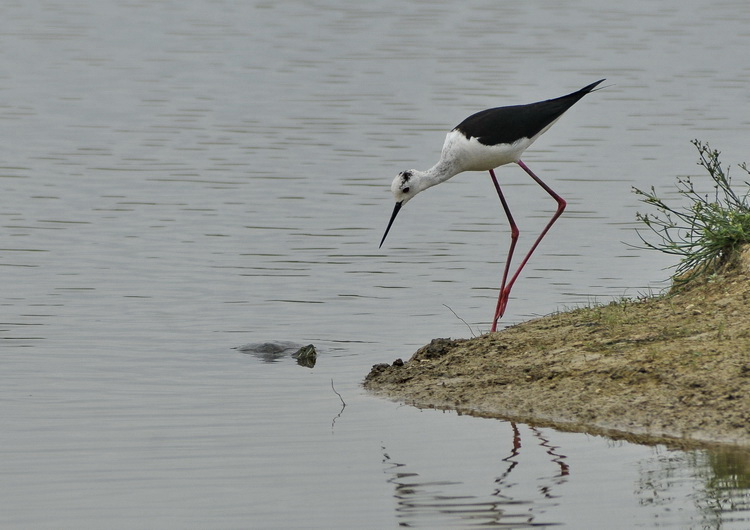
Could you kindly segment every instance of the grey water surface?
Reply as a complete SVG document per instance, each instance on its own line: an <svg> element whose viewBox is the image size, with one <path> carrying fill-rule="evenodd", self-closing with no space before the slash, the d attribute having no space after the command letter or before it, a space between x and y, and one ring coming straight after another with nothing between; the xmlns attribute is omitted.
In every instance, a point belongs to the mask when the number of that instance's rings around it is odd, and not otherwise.
<svg viewBox="0 0 750 530"><path fill-rule="evenodd" d="M462 174L407 204L381 250L377 247L392 208L390 181L403 168L428 169L436 160L446 132L475 110L557 97L606 76L608 87L584 98L527 152L524 161L568 200L569 208L538 250L513 291L504 326L570 307L657 292L666 286L670 257L636 249L635 212L644 209L630 189L655 186L663 196L674 197L674 177L689 174L705 186L690 139L709 141L729 164L747 160L750 123L750 3L735 1L519 2L156 1L5 1L0 20L0 370L0 527L5 528L461 528L475 526L601 528L749 528L750 470L747 452L668 449L400 405L364 393L360 384L371 365L407 356L434 337L469 337L464 319L475 333L488 331L508 241L507 224L487 174ZM497 170L521 230L520 253L551 214L555 205L518 167ZM316 345L319 353L314 369L298 366L291 356L272 363L234 348L267 340Z"/></svg>

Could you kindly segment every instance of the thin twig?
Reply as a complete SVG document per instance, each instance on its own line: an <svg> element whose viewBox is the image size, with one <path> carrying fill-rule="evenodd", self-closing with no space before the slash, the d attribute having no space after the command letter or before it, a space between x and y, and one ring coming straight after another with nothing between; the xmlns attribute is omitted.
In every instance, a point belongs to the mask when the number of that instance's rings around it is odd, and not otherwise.
<svg viewBox="0 0 750 530"><path fill-rule="evenodd" d="M472 335L472 337L476 337L476 336L469 324L462 318L456 314L454 310L446 304L442 304L443 306L447 308L460 320L468 327L470 332Z"/></svg>
<svg viewBox="0 0 750 530"><path fill-rule="evenodd" d="M346 404L342 397L340 393L335 390L333 379L331 379L331 386L334 392L340 399L344 408L346 406Z"/></svg>

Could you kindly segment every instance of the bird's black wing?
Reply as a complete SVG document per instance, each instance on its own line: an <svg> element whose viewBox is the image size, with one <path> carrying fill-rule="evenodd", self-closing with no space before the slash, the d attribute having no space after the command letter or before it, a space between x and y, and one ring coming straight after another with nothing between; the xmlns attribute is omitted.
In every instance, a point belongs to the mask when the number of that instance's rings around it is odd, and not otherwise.
<svg viewBox="0 0 750 530"><path fill-rule="evenodd" d="M467 118L454 129L459 131L468 138L476 137L484 145L511 144L520 139L533 137L558 118L572 106L604 80L603 79L570 94L557 98L530 104L494 108L481 111Z"/></svg>

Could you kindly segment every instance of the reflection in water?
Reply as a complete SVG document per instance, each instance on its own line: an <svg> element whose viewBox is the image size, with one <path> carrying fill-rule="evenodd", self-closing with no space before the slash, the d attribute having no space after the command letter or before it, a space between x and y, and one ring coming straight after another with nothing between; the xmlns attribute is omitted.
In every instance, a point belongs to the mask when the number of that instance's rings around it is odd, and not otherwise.
<svg viewBox="0 0 750 530"><path fill-rule="evenodd" d="M701 528L723 528L727 525L738 524L745 528L750 519L750 451L736 448L700 450L688 452L669 451L656 453L653 458L642 462L637 494L641 505L673 505L677 498L690 498L697 508L695 517L701 519L691 522Z"/></svg>
<svg viewBox="0 0 750 530"><path fill-rule="evenodd" d="M334 432L335 424L338 418L340 418L344 411L346 407L346 403L343 398L341 394L335 389L333 378L331 378L331 387L333 391L339 398L341 402L342 406L339 412L332 420L331 425L331 429L332 433Z"/></svg>
<svg viewBox="0 0 750 530"><path fill-rule="evenodd" d="M511 423L512 437L510 454L501 460L508 465L495 480L496 486L485 500L476 496L450 493L464 484L457 481L423 481L419 479L419 474L408 470L406 464L393 462L383 446L383 463L389 465L386 471L392 477L387 481L394 485L399 525L407 527L428 525L437 526L451 526L459 523L463 526L501 526L505 528L526 528L555 526L562 523L536 521L540 515L558 504L550 501L559 497L552 490L565 482L570 470L564 456L557 452L558 447L551 444L541 431L535 428L529 427L540 447L544 448L556 470L552 476L539 478L540 484L537 488L540 498L523 498L517 493L511 493L516 484L510 481L511 474L519 465L522 446L520 431L516 423Z"/></svg>

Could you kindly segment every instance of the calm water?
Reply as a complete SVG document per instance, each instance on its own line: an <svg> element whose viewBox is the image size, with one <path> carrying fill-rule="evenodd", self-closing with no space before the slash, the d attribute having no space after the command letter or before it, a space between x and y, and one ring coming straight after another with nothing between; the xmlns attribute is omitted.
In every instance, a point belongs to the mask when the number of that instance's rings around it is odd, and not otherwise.
<svg viewBox="0 0 750 530"><path fill-rule="evenodd" d="M671 260L632 248L638 200L629 189L654 185L668 197L676 175L700 175L691 138L709 141L729 164L748 160L747 133L750 122L750 6L746 2L636 1L608 9L595 2L245 2L191 0L180 2L5 2L0 25L0 274L0 321L2 429L0 433L0 524L3 528L354 528L508 526L747 528L750 524L750 466L746 452L676 451L393 404L364 393L359 384L372 364L407 356L434 337L470 335L446 304L477 331L488 330L509 233L490 181L485 174L465 174L425 194L403 209L382 251L376 248L392 208L389 184L398 170L434 164L446 131L477 109L560 96L605 76L612 86L585 98L526 154L525 161L569 201L569 209L544 242L514 290L505 320L506 325L572 306L660 290ZM526 245L550 214L554 204L517 167L499 169ZM267 339L317 344L320 354L315 369L300 368L289 357L273 363L231 348Z"/></svg>

